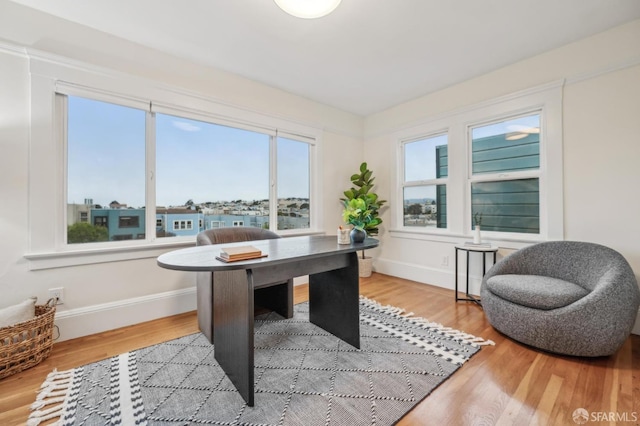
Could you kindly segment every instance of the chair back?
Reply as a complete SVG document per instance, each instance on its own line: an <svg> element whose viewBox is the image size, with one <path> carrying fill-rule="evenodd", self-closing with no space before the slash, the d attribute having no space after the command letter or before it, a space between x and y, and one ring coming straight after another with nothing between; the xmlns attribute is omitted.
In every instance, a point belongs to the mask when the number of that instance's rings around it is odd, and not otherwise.
<svg viewBox="0 0 640 426"><path fill-rule="evenodd" d="M273 232L265 229L250 227L229 227L227 228L219 228L206 230L201 232L197 235L196 242L196 246L227 243L257 240L273 239L280 238L280 236Z"/></svg>

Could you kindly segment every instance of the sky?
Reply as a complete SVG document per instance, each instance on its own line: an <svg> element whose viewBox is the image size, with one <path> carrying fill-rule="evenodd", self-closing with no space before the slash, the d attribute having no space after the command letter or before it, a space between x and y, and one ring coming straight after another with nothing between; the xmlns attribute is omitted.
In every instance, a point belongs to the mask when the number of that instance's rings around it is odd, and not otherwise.
<svg viewBox="0 0 640 426"><path fill-rule="evenodd" d="M155 114L156 147L156 206L184 205L190 199L196 203L238 200L260 200L269 198L269 135L163 114ZM107 205L114 200L133 208L145 206L145 112L137 109L70 96L68 104L68 156L67 161L68 203L83 203L88 197L94 204ZM279 198L297 197L309 198L309 144L283 138L277 138L277 181Z"/></svg>

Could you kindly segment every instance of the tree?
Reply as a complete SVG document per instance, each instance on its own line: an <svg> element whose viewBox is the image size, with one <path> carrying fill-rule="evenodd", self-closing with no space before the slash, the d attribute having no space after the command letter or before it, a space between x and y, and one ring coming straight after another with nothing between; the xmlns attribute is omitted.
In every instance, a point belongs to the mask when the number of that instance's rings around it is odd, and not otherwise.
<svg viewBox="0 0 640 426"><path fill-rule="evenodd" d="M68 232L67 239L69 244L80 243L109 241L108 229L103 226L96 226L86 222L79 222L72 225L68 226Z"/></svg>
<svg viewBox="0 0 640 426"><path fill-rule="evenodd" d="M413 204L407 207L406 210L405 214L414 215L418 215L422 213L422 207L421 205L416 203L417 204Z"/></svg>

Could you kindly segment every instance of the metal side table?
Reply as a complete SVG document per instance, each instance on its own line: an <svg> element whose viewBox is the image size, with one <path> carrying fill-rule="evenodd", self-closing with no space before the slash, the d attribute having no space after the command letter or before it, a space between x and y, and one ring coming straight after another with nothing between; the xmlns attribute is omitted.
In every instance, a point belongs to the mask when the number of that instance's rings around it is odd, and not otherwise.
<svg viewBox="0 0 640 426"><path fill-rule="evenodd" d="M493 253L493 263L495 265L498 248L497 246L463 244L455 245L455 301L470 301L481 305L481 301L472 295L469 294L469 275L470 253L473 252L481 253L482 257L482 277L484 277L486 270L486 253ZM462 251L466 252L466 297L459 297L458 290L458 251Z"/></svg>

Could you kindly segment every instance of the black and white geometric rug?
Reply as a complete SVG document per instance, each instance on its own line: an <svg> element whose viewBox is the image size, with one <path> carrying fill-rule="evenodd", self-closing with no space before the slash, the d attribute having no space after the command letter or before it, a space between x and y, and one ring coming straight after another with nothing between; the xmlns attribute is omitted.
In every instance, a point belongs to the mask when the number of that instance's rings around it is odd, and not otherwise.
<svg viewBox="0 0 640 426"><path fill-rule="evenodd" d="M393 424L453 373L485 344L493 343L403 313L400 309L382 305L361 296L360 305L361 329L361 350L356 349L308 321L308 303L296 304L293 319L285 319L274 313L255 318L255 406L249 408L214 359L214 348L202 334L198 333L63 372L53 371L42 386L27 425L36 425L45 420L58 418L57 425L139 424L160 425L386 425Z"/></svg>

